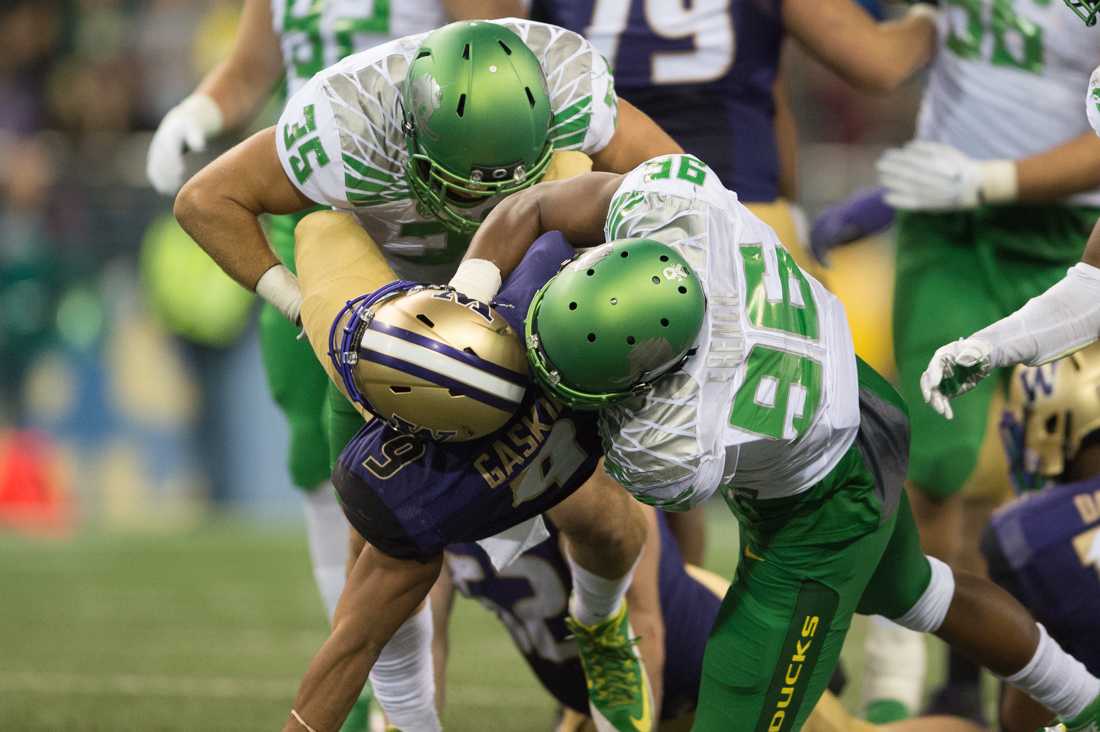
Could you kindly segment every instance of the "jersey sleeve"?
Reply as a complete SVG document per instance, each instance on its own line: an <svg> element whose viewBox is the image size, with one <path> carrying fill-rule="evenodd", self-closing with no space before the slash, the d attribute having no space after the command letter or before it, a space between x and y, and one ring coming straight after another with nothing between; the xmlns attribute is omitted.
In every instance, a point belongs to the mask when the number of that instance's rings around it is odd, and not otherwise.
<svg viewBox="0 0 1100 732"><path fill-rule="evenodd" d="M315 202L344 209L351 208L344 183L340 141L332 105L324 89L325 76L323 72L314 77L289 99L276 125L275 131L277 152L284 171L289 179L302 194Z"/></svg>
<svg viewBox="0 0 1100 732"><path fill-rule="evenodd" d="M587 39L578 34L560 27L526 20L509 19L501 22L519 36L539 59L546 78L552 113L550 137L554 148L579 150L591 155L603 150L611 140L617 123L618 105L612 73L606 60Z"/></svg>
<svg viewBox="0 0 1100 732"><path fill-rule="evenodd" d="M609 407L601 412L600 427L607 471L638 500L663 510L680 511L687 510L712 496L721 483L725 455L714 434L710 440L700 424L699 407L702 391L697 380L687 372L662 377L646 395Z"/></svg>

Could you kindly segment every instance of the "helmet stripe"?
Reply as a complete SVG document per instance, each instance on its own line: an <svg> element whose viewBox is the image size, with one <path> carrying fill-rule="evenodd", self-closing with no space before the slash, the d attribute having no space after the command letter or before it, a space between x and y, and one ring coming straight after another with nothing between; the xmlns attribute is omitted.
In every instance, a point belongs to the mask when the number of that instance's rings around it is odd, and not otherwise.
<svg viewBox="0 0 1100 732"><path fill-rule="evenodd" d="M502 409L511 409L524 398L525 387L500 378L466 362L420 344L409 342L397 336L369 329L363 333L360 348L360 355L390 366L379 356L403 363L395 368L428 381L450 388Z"/></svg>
<svg viewBox="0 0 1100 732"><path fill-rule="evenodd" d="M528 380L526 374L519 373L470 353L455 348L439 341L405 329L375 320L368 326L370 330L378 331L427 348L465 363L479 370L487 372L518 386L526 387Z"/></svg>
<svg viewBox="0 0 1100 732"><path fill-rule="evenodd" d="M457 394L474 399L487 405L508 412L514 411L517 403L450 378L417 364L382 353L368 349L361 349L360 354L374 362L428 381L436 385L450 390Z"/></svg>

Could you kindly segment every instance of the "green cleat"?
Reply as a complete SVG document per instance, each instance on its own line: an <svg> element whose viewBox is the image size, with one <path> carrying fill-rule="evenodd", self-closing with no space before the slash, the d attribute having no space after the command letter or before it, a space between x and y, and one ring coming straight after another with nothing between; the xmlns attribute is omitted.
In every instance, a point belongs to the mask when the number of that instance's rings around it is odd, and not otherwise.
<svg viewBox="0 0 1100 732"><path fill-rule="evenodd" d="M1064 721L1060 724L1046 728L1045 732L1100 732L1100 696L1097 696L1082 712L1072 719Z"/></svg>
<svg viewBox="0 0 1100 732"><path fill-rule="evenodd" d="M585 626L571 617L566 621L577 642L586 679L591 716L599 732L649 732L654 729L652 693L642 660L637 652L624 601L618 613L602 623L592 626Z"/></svg>

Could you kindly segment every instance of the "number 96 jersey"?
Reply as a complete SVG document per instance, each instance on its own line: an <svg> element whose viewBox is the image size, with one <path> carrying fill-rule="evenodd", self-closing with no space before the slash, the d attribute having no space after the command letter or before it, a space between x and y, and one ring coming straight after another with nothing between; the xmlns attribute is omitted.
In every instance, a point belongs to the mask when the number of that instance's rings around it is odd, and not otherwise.
<svg viewBox="0 0 1100 732"><path fill-rule="evenodd" d="M939 51L931 68L918 123L918 138L949 144L978 159L1018 159L1040 153L1089 131L1090 127L1080 108L1080 95L1100 54L1100 36L1059 3L1033 0L952 0L940 3ZM1073 196L1074 202L1091 205L1100 204L1100 190Z"/></svg>
<svg viewBox="0 0 1100 732"><path fill-rule="evenodd" d="M345 447L333 472L333 481L348 521L371 545L392 557L423 560L438 555L448 544L477 541L494 535L548 510L576 490L595 470L601 451L595 421L570 412L532 386L514 417L501 430L474 442L442 443L396 431L375 419L363 427ZM538 240L506 282L496 302L497 311L521 334L530 299L574 252L561 235L554 232Z"/></svg>
<svg viewBox="0 0 1100 732"><path fill-rule="evenodd" d="M769 227L745 208L708 167L689 154L654 158L627 175L611 202L605 233L608 240L630 237L654 238L676 248L691 265L702 284L708 305L694 354L680 371L661 377L648 393L603 410L600 423L609 472L639 499L666 509L684 509L705 499L718 488L751 498L776 498L802 493L824 477L838 462L853 441L859 426L858 385L854 348L842 304L818 282L800 269Z"/></svg>

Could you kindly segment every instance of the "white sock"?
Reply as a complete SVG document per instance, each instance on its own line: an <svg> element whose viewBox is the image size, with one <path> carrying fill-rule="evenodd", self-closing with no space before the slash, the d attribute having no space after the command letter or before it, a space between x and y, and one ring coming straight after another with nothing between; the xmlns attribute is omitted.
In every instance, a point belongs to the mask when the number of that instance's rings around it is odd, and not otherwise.
<svg viewBox="0 0 1100 732"><path fill-rule="evenodd" d="M632 580L639 558L625 575L617 579L607 579L588 571L576 563L566 551L565 556L570 567L573 583L573 589L569 603L569 609L572 616L582 624L589 626L601 623L619 611L624 596Z"/></svg>
<svg viewBox="0 0 1100 732"><path fill-rule="evenodd" d="M305 521L311 561L315 580L323 601L330 624L345 581L349 539L347 523L331 483L327 481L312 491L303 492Z"/></svg>
<svg viewBox="0 0 1100 732"><path fill-rule="evenodd" d="M399 729L420 732L435 732L442 729L435 705L435 683L431 649L433 629L429 599L421 609L408 619L397 631L383 649L370 674L370 681L376 697L386 714L391 725Z"/></svg>
<svg viewBox="0 0 1100 732"><path fill-rule="evenodd" d="M882 616L872 616L870 620L865 641L865 670L863 675L862 694L864 708L871 702L881 700L895 700L903 703L910 712L916 712L920 703L927 663L925 639L922 634L902 627Z"/></svg>
<svg viewBox="0 0 1100 732"><path fill-rule="evenodd" d="M1090 674L1083 664L1065 652L1055 640L1050 638L1043 625L1039 624L1040 640L1034 656L1021 671L1003 679L1007 683L1020 689L1064 719L1071 719L1079 714L1100 695L1100 680Z"/></svg>

